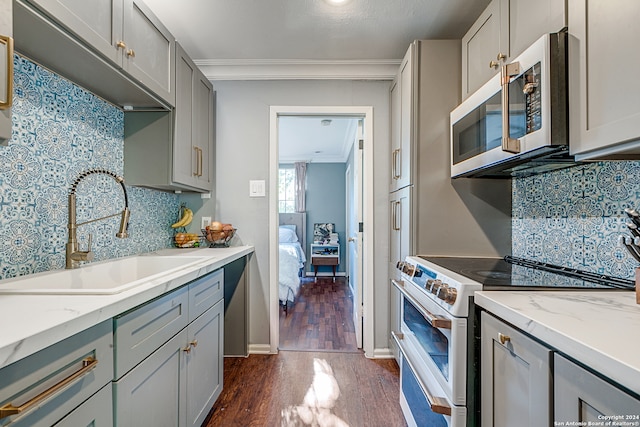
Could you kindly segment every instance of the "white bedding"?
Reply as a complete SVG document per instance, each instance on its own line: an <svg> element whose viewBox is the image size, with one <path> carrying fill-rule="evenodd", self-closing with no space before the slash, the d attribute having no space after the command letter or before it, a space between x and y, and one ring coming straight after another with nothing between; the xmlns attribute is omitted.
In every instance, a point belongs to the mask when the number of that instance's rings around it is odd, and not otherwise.
<svg viewBox="0 0 640 427"><path fill-rule="evenodd" d="M300 284L299 271L300 267L300 258L297 250L294 244L289 243L280 244L279 251L279 298L281 302L289 301L294 302L297 295Z"/></svg>

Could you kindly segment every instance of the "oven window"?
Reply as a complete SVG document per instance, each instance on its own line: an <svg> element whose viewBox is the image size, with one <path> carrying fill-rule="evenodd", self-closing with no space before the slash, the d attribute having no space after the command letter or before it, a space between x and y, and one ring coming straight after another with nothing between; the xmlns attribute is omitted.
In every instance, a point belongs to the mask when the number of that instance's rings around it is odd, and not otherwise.
<svg viewBox="0 0 640 427"><path fill-rule="evenodd" d="M502 119L501 92L499 91L484 103L469 113L453 125L453 164L457 164L463 161L488 151L501 145L502 131Z"/></svg>
<svg viewBox="0 0 640 427"><path fill-rule="evenodd" d="M403 321L415 336L418 342L422 348L434 362L447 382L449 378L448 351L449 346L447 337L440 331L436 328L432 327L429 323L415 307L405 298L403 298Z"/></svg>
<svg viewBox="0 0 640 427"><path fill-rule="evenodd" d="M402 356L401 363L401 376L402 392L406 400L417 426L443 427L447 427L447 423L444 415L439 414L432 412L424 394L418 383L416 378L409 366L405 362Z"/></svg>

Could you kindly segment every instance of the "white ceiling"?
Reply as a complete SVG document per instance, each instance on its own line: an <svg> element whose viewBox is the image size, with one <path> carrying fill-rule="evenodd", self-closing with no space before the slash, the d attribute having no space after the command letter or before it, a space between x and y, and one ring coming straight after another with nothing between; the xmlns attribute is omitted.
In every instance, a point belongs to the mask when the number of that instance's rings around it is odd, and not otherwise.
<svg viewBox="0 0 640 427"><path fill-rule="evenodd" d="M325 116L321 117L301 116L279 116L278 121L278 129L279 159L280 163L292 163L298 161L321 163L344 163L347 159L354 140L357 127L357 119L344 117ZM328 125L323 125L322 120L331 120Z"/></svg>
<svg viewBox="0 0 640 427"><path fill-rule="evenodd" d="M283 79L360 79L391 80L410 43L416 39L460 38L491 0L348 0L342 7L321 0L143 0L167 27L210 80ZM290 118L291 123L281 127L280 150L282 160L333 161L328 159L345 158L345 140L351 137L345 119L336 119L330 127L318 129L320 120Z"/></svg>

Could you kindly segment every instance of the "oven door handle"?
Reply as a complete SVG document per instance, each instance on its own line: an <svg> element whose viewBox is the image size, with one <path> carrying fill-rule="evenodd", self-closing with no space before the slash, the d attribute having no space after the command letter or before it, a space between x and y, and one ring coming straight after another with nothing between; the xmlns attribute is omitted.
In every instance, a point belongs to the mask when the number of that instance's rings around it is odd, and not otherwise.
<svg viewBox="0 0 640 427"><path fill-rule="evenodd" d="M408 299L411 303L422 315L432 327L439 329L446 329L450 330L452 327L451 320L441 316L436 315L430 312L425 308L406 291L404 287L404 281L399 282L392 278L392 284L401 292L404 297Z"/></svg>
<svg viewBox="0 0 640 427"><path fill-rule="evenodd" d="M414 375L426 398L432 412L434 413L451 416L451 407L445 398L433 396L426 385L418 375ZM406 362L414 373L418 372L412 362L407 356L406 350L402 342L404 338L404 334L392 331L392 336L398 347L402 353Z"/></svg>

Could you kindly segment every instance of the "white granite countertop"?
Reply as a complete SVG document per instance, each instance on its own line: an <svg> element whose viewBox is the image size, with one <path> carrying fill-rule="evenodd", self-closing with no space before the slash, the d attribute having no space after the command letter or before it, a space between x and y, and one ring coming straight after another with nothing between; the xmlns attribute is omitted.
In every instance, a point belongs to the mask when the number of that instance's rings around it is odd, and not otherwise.
<svg viewBox="0 0 640 427"><path fill-rule="evenodd" d="M590 291L555 291L541 292L482 291L475 294L476 304L561 352L633 391L640 394L640 306L635 301L635 293L630 291L610 292Z"/></svg>
<svg viewBox="0 0 640 427"><path fill-rule="evenodd" d="M203 257L201 261L120 293L108 295L30 295L10 294L0 295L0 324L4 327L0 336L0 368L12 363L66 338L139 305L219 268L254 251L251 245L225 248L167 249L145 255L194 256Z"/></svg>

